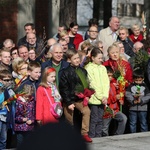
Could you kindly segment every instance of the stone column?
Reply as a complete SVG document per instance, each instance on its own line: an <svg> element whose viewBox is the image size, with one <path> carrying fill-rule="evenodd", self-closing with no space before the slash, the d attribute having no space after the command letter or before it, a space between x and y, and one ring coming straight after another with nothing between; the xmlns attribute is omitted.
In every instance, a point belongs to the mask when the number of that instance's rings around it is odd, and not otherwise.
<svg viewBox="0 0 150 150"><path fill-rule="evenodd" d="M35 22L35 0L18 0L18 17L17 21L18 25L18 39L19 39L25 35L24 28L24 26L25 24L30 22L33 23Z"/></svg>
<svg viewBox="0 0 150 150"><path fill-rule="evenodd" d="M136 17L140 17L141 13L141 5L140 4L136 4Z"/></svg>
<svg viewBox="0 0 150 150"><path fill-rule="evenodd" d="M49 17L49 32L48 30L49 34L49 38L50 38L55 34L57 33L57 29L59 25L59 16L60 4L60 0L49 0L49 14L48 12L49 16L48 19Z"/></svg>

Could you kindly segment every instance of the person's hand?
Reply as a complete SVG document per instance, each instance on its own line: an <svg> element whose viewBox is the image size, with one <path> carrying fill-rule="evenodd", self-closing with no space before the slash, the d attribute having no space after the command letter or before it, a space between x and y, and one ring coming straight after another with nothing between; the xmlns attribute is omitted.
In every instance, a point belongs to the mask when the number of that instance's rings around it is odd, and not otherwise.
<svg viewBox="0 0 150 150"><path fill-rule="evenodd" d="M139 97L137 101L138 104L142 102L141 101Z"/></svg>
<svg viewBox="0 0 150 150"><path fill-rule="evenodd" d="M32 121L31 120L27 120L26 122L28 125L32 124Z"/></svg>
<svg viewBox="0 0 150 150"><path fill-rule="evenodd" d="M113 85L114 85L117 90L119 86L118 83L113 83Z"/></svg>
<svg viewBox="0 0 150 150"><path fill-rule="evenodd" d="M123 100L119 100L120 104L123 105L124 103L124 101Z"/></svg>
<svg viewBox="0 0 150 150"><path fill-rule="evenodd" d="M132 103L137 104L137 100L133 100L135 101Z"/></svg>
<svg viewBox="0 0 150 150"><path fill-rule="evenodd" d="M23 122L26 122L27 120L27 118L23 118Z"/></svg>
<svg viewBox="0 0 150 150"><path fill-rule="evenodd" d="M117 94L116 97L117 100L121 99L120 98L120 94Z"/></svg>
<svg viewBox="0 0 150 150"><path fill-rule="evenodd" d="M102 104L106 105L107 103L107 99L108 98L104 97L102 99Z"/></svg>
<svg viewBox="0 0 150 150"><path fill-rule="evenodd" d="M68 110L69 109L73 111L75 106L76 105L72 104L68 106Z"/></svg>

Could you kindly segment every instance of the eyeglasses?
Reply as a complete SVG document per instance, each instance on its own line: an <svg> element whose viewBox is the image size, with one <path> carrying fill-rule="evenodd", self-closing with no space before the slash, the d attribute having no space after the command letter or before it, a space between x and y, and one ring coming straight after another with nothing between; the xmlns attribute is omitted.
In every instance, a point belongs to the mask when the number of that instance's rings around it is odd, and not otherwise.
<svg viewBox="0 0 150 150"><path fill-rule="evenodd" d="M11 82L13 80L11 79L3 79L3 81L7 82Z"/></svg>
<svg viewBox="0 0 150 150"><path fill-rule="evenodd" d="M89 32L99 33L98 32L98 31L89 30Z"/></svg>

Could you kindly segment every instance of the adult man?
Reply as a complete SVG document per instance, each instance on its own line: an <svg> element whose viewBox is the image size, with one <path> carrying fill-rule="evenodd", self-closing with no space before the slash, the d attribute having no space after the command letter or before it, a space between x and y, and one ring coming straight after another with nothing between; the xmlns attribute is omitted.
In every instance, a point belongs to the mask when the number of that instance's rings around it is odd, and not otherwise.
<svg viewBox="0 0 150 150"><path fill-rule="evenodd" d="M75 49L77 50L79 45L83 40L83 39L82 35L81 35L77 33L78 31L78 24L76 22L72 22L71 24L70 22L70 28L69 35L70 41L69 42L70 44L74 44L75 45Z"/></svg>
<svg viewBox="0 0 150 150"><path fill-rule="evenodd" d="M59 35L63 30L67 30L67 29L66 25L62 24L60 24L58 28L58 33L53 36L54 39L58 41L60 37L60 35Z"/></svg>
<svg viewBox="0 0 150 150"><path fill-rule="evenodd" d="M134 56L133 47L133 42L127 37L129 36L128 29L125 27L120 27L118 31L119 36L118 40L119 38L119 42L120 41L123 43L125 51L125 53L131 57Z"/></svg>
<svg viewBox="0 0 150 150"><path fill-rule="evenodd" d="M66 40L64 39L60 39L59 42L61 45L63 49L63 59L67 61L67 58L66 53L68 49L68 45Z"/></svg>
<svg viewBox="0 0 150 150"><path fill-rule="evenodd" d="M3 46L8 49L11 50L14 46L15 48L15 45L12 39L5 39L3 43Z"/></svg>
<svg viewBox="0 0 150 150"><path fill-rule="evenodd" d="M26 35L29 33L36 33L35 29L35 25L32 23L28 23L24 25L24 29L26 34L23 38L19 39L18 43L18 47L21 45L27 45L27 39ZM42 39L38 37L38 36L36 36L38 44L41 40Z"/></svg>
<svg viewBox="0 0 150 150"><path fill-rule="evenodd" d="M57 41L55 38L51 38L47 40L47 47L49 47L58 42Z"/></svg>
<svg viewBox="0 0 150 150"><path fill-rule="evenodd" d="M98 27L94 26L90 26L92 27L89 27L88 34L89 36L87 40L84 40L92 44L92 45L96 45L95 44L97 40L98 32ZM78 49L79 50L81 50L81 45L82 45L84 41L80 43Z"/></svg>
<svg viewBox="0 0 150 150"><path fill-rule="evenodd" d="M139 42L135 42L133 46L133 50L134 54L133 56L128 59L130 60L128 60L131 65L131 66L133 70L137 68L140 68L141 65L145 65L145 66L141 66L145 68L146 66L146 62L144 64L144 62L145 60L146 61L146 59L147 57L148 59L148 54L147 53L143 48L143 43L142 43L138 41ZM140 62L138 60L139 58L138 52L140 51L140 49L142 53L140 55L141 59L143 59L143 62L142 61L143 64L140 64ZM138 63L137 65L137 62L135 61L138 61ZM142 58L145 58L145 59L144 61L144 59Z"/></svg>
<svg viewBox="0 0 150 150"><path fill-rule="evenodd" d="M54 44L50 47L50 51L52 55L52 57L49 61L43 62L41 66L42 66L42 70L46 67L50 66L56 69L56 83L58 87L59 83L59 80L62 72L67 66L68 68L69 63L62 59L63 57L63 49L61 45L62 44L56 43Z"/></svg>
<svg viewBox="0 0 150 150"><path fill-rule="evenodd" d="M118 35L118 32L117 32L119 28L120 24L119 18L114 16L110 18L109 25L107 28L101 30L98 35L98 40L102 41L103 43L104 49L103 49L105 60L108 59L107 55L107 51L108 47L114 43L117 39Z"/></svg>
<svg viewBox="0 0 150 150"><path fill-rule="evenodd" d="M18 49L18 53L20 57L22 57L25 61L29 61L29 53L28 49L25 45L21 45Z"/></svg>
<svg viewBox="0 0 150 150"><path fill-rule="evenodd" d="M35 33L28 33L26 36L27 40L26 38L27 44L28 51L29 50L34 48L35 50L36 55L39 56L40 56L44 47L42 40L41 41L37 41L37 38Z"/></svg>
<svg viewBox="0 0 150 150"><path fill-rule="evenodd" d="M12 71L11 64L10 66L11 62L11 59L10 50L6 48L4 48L0 50L0 70L6 70L4 69L11 71Z"/></svg>

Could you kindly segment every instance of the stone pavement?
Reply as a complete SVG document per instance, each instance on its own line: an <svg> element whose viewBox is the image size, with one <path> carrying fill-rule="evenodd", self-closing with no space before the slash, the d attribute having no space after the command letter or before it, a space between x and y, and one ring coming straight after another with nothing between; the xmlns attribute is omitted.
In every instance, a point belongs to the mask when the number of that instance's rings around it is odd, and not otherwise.
<svg viewBox="0 0 150 150"><path fill-rule="evenodd" d="M89 150L149 150L150 148L150 132L147 132L143 133L127 134L115 136L104 137L102 138L93 138L93 143L89 144L88 145Z"/></svg>

